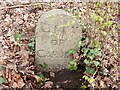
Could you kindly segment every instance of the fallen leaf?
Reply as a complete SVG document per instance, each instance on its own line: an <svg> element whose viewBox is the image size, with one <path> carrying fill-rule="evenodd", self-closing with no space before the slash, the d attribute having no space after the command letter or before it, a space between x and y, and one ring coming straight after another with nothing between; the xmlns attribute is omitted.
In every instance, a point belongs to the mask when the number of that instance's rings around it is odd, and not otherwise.
<svg viewBox="0 0 120 90"><path fill-rule="evenodd" d="M53 82L52 81L48 81L44 83L46 84L43 86L45 89L48 88L52 88L53 86Z"/></svg>
<svg viewBox="0 0 120 90"><path fill-rule="evenodd" d="M18 88L21 88L26 84L24 83L22 78L19 78L17 82Z"/></svg>
<svg viewBox="0 0 120 90"><path fill-rule="evenodd" d="M100 84L101 89L102 88L106 88L105 82L102 80L100 80L99 82Z"/></svg>
<svg viewBox="0 0 120 90"><path fill-rule="evenodd" d="M55 73L54 72L50 72L50 76L54 78L55 77Z"/></svg>

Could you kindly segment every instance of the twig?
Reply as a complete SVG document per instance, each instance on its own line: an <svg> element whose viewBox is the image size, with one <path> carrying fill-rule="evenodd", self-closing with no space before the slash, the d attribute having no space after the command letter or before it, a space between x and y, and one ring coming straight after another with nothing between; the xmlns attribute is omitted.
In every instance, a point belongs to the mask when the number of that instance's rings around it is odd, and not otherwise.
<svg viewBox="0 0 120 90"><path fill-rule="evenodd" d="M21 8L32 6L42 5L41 6L43 5L42 1L41 3L28 4L18 5L14 6L16 5L12 6L9 6L1 7L0 10L8 9Z"/></svg>

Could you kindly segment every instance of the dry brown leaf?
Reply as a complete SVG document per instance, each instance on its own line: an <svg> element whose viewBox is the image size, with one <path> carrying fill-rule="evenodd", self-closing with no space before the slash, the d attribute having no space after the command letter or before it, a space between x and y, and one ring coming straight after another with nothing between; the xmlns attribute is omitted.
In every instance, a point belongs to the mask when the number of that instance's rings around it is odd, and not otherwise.
<svg viewBox="0 0 120 90"><path fill-rule="evenodd" d="M110 87L112 84L113 86L113 83L111 79L107 77L105 77L104 80L105 81L107 86Z"/></svg>
<svg viewBox="0 0 120 90"><path fill-rule="evenodd" d="M106 88L105 82L102 80L100 80L99 82L100 84L101 89L102 88Z"/></svg>
<svg viewBox="0 0 120 90"><path fill-rule="evenodd" d="M18 88L18 86L16 82L13 82L12 88Z"/></svg>
<svg viewBox="0 0 120 90"><path fill-rule="evenodd" d="M21 47L20 55L22 60L27 60L25 61L29 60L29 54L27 50L26 51L25 47Z"/></svg>
<svg viewBox="0 0 120 90"><path fill-rule="evenodd" d="M18 86L18 88L21 88L26 84L24 83L22 78L19 78L17 82Z"/></svg>
<svg viewBox="0 0 120 90"><path fill-rule="evenodd" d="M45 89L48 88L52 88L53 86L53 82L52 81L48 81L44 83L46 84L43 86Z"/></svg>
<svg viewBox="0 0 120 90"><path fill-rule="evenodd" d="M3 59L2 61L0 58L0 65L1 65L5 63Z"/></svg>

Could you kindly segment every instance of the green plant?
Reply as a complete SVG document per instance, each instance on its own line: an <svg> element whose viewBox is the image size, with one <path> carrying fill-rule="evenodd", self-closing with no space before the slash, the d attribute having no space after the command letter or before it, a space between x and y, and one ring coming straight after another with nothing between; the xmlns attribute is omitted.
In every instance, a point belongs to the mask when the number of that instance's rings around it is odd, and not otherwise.
<svg viewBox="0 0 120 90"><path fill-rule="evenodd" d="M42 72L40 75L40 78L43 80L41 81L45 81L45 76Z"/></svg>
<svg viewBox="0 0 120 90"><path fill-rule="evenodd" d="M19 42L20 41L24 38L24 34L20 34L16 32L15 31L14 36L15 41Z"/></svg>
<svg viewBox="0 0 120 90"><path fill-rule="evenodd" d="M68 55L72 55L76 53L76 50L75 49L71 49L68 51Z"/></svg>
<svg viewBox="0 0 120 90"><path fill-rule="evenodd" d="M35 40L34 40L28 44L28 47L33 50L35 49Z"/></svg>
<svg viewBox="0 0 120 90"><path fill-rule="evenodd" d="M70 63L70 70L72 71L77 70L78 66L77 68L77 62L75 60L71 60Z"/></svg>
<svg viewBox="0 0 120 90"><path fill-rule="evenodd" d="M85 36L81 36L80 38L79 45L78 45L81 49L80 48L81 52L80 50L82 56L81 60L85 63L85 68L88 74L92 75L92 77L90 77L85 75L82 77L90 83L90 84L94 82L95 81L94 77L95 75L98 71L98 67L100 66L100 62L98 57L102 55L101 54L100 44L97 40L91 41L86 37ZM78 66L77 68L78 65L77 60L74 59L70 61L70 70L77 70ZM72 49L68 52L68 55L73 55L77 53L76 50ZM89 46L88 43L91 43Z"/></svg>
<svg viewBox="0 0 120 90"><path fill-rule="evenodd" d="M47 68L47 64L45 62L44 64L43 62L42 69L46 69Z"/></svg>
<svg viewBox="0 0 120 90"><path fill-rule="evenodd" d="M0 84L3 84L5 81L2 76L1 78L0 76Z"/></svg>
<svg viewBox="0 0 120 90"><path fill-rule="evenodd" d="M80 87L82 90L86 90L87 86L85 85L83 85Z"/></svg>
<svg viewBox="0 0 120 90"><path fill-rule="evenodd" d="M42 70L40 75L40 79L41 77L42 81L45 81L45 76L43 72L42 71L47 68L47 64L45 63L44 62L42 66Z"/></svg>
<svg viewBox="0 0 120 90"><path fill-rule="evenodd" d="M96 80L92 77L89 77L85 75L82 77L90 83L90 84L94 82Z"/></svg>

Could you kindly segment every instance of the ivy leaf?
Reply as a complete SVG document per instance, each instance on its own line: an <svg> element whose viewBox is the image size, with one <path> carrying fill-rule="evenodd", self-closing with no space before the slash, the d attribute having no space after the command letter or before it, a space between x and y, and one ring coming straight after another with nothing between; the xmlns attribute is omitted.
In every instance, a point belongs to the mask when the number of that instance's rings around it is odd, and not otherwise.
<svg viewBox="0 0 120 90"><path fill-rule="evenodd" d="M70 63L70 70L73 71L73 70L77 70L78 66L77 68L77 62L75 60L71 60Z"/></svg>
<svg viewBox="0 0 120 90"><path fill-rule="evenodd" d="M85 45L86 44L81 41L79 41L79 47L82 46L82 47L85 46Z"/></svg>
<svg viewBox="0 0 120 90"><path fill-rule="evenodd" d="M90 60L93 60L95 56L94 57L94 53L93 55L90 51L88 54L88 58L89 56Z"/></svg>
<svg viewBox="0 0 120 90"><path fill-rule="evenodd" d="M90 63L86 58L83 62L88 65Z"/></svg>
<svg viewBox="0 0 120 90"><path fill-rule="evenodd" d="M89 50L88 48L83 48L84 53L83 56L87 56L86 55Z"/></svg>
<svg viewBox="0 0 120 90"><path fill-rule="evenodd" d="M91 49L89 53L89 56L96 55L100 56L101 55L100 48L93 48L95 49Z"/></svg>
<svg viewBox="0 0 120 90"><path fill-rule="evenodd" d="M89 79L88 77L88 82L91 83L92 83L96 80L92 77L90 77Z"/></svg>
<svg viewBox="0 0 120 90"><path fill-rule="evenodd" d="M86 90L87 86L85 85L83 85L80 87L82 90Z"/></svg>
<svg viewBox="0 0 120 90"><path fill-rule="evenodd" d="M16 32L14 34L14 38L16 42L17 40L17 42L22 40L24 38L24 34L20 34Z"/></svg>
<svg viewBox="0 0 120 90"><path fill-rule="evenodd" d="M3 84L5 81L2 76L1 78L0 76L0 84Z"/></svg>
<svg viewBox="0 0 120 90"><path fill-rule="evenodd" d="M71 49L68 51L68 55L72 55L76 53L76 50L75 49Z"/></svg>
<svg viewBox="0 0 120 90"><path fill-rule="evenodd" d="M86 37L82 36L80 37L80 41L82 41L86 39L84 38Z"/></svg>
<svg viewBox="0 0 120 90"><path fill-rule="evenodd" d="M35 49L35 41L33 41L27 45L29 46L29 47L33 49Z"/></svg>
<svg viewBox="0 0 120 90"><path fill-rule="evenodd" d="M95 49L95 53L93 54L100 56L101 56L101 53L100 48L95 48L94 51Z"/></svg>
<svg viewBox="0 0 120 90"><path fill-rule="evenodd" d="M42 66L43 69L46 69L47 68L47 64L45 62Z"/></svg>
<svg viewBox="0 0 120 90"><path fill-rule="evenodd" d="M98 61L93 61L93 62L97 68L98 65L100 65L100 62Z"/></svg>
<svg viewBox="0 0 120 90"><path fill-rule="evenodd" d="M43 73L41 73L40 75L40 79L41 77L44 82L45 78L45 77Z"/></svg>
<svg viewBox="0 0 120 90"><path fill-rule="evenodd" d="M94 69L87 66L85 67L88 73L90 74L94 74L95 70Z"/></svg>

